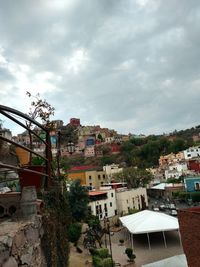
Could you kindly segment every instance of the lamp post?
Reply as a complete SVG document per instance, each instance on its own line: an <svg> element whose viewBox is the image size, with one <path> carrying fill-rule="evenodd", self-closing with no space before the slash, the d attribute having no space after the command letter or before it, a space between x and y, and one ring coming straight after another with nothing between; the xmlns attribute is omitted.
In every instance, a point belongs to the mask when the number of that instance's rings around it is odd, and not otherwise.
<svg viewBox="0 0 200 267"><path fill-rule="evenodd" d="M108 233L109 239L110 253L111 254L112 266L114 267L113 257L112 252L112 245L111 240L110 227L110 223L109 219L105 219L106 227L108 229L106 229Z"/></svg>
<svg viewBox="0 0 200 267"><path fill-rule="evenodd" d="M70 155L75 151L75 147L73 142L69 141L69 143L67 145L67 149Z"/></svg>

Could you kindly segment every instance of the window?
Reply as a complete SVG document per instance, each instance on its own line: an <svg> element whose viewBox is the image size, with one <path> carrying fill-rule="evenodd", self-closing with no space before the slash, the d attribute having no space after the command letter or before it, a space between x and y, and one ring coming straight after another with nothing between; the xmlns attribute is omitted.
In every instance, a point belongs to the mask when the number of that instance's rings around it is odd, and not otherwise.
<svg viewBox="0 0 200 267"><path fill-rule="evenodd" d="M103 185L103 182L101 182L101 185Z"/></svg>
<svg viewBox="0 0 200 267"><path fill-rule="evenodd" d="M111 197L115 196L113 195L115 194L111 193Z"/></svg>
<svg viewBox="0 0 200 267"><path fill-rule="evenodd" d="M112 207L112 202L110 202L110 207Z"/></svg>
<svg viewBox="0 0 200 267"><path fill-rule="evenodd" d="M103 178L105 179L105 174L103 174Z"/></svg>
<svg viewBox="0 0 200 267"><path fill-rule="evenodd" d="M89 180L93 179L91 178L93 177L89 176Z"/></svg>
<svg viewBox="0 0 200 267"><path fill-rule="evenodd" d="M104 207L105 212L107 212L107 204L105 202Z"/></svg>
<svg viewBox="0 0 200 267"><path fill-rule="evenodd" d="M200 182L195 182L194 185L195 185L195 189L196 191L200 191Z"/></svg>
<svg viewBox="0 0 200 267"><path fill-rule="evenodd" d="M117 210L115 210L115 215L117 215Z"/></svg>
<svg viewBox="0 0 200 267"><path fill-rule="evenodd" d="M101 176L102 175L98 175L98 179L100 180Z"/></svg>
<svg viewBox="0 0 200 267"><path fill-rule="evenodd" d="M89 183L90 186L92 186L92 183Z"/></svg>
<svg viewBox="0 0 200 267"><path fill-rule="evenodd" d="M187 154L187 157L191 157L191 154Z"/></svg>
<svg viewBox="0 0 200 267"><path fill-rule="evenodd" d="M128 200L125 201L128 203Z"/></svg>

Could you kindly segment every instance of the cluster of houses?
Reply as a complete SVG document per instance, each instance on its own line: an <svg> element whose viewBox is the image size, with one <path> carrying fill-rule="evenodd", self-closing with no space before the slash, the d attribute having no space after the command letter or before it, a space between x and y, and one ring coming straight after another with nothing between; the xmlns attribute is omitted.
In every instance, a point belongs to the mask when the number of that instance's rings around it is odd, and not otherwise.
<svg viewBox="0 0 200 267"><path fill-rule="evenodd" d="M191 147L187 149L176 154L172 153L164 156L160 156L159 161L159 167L156 169L150 169L150 170L154 176L154 180L149 193L155 196L159 196L165 198L172 198L175 191L176 192L182 192L184 191L189 193L200 192L200 146L195 147ZM171 179L172 183L167 183L167 179ZM180 178L182 178L182 183L180 182Z"/></svg>
<svg viewBox="0 0 200 267"><path fill-rule="evenodd" d="M120 144L124 141L130 140L131 134L127 135L123 135L119 134L114 130L106 128L102 128L98 125L92 126L82 126L80 123L80 119L76 118L71 118L68 124L65 126L62 120L56 120L52 122L54 129L50 132L52 148L52 153L54 157L57 153L58 131L60 131L61 135L66 135L65 131L66 127L70 126L74 127L78 138L77 143L74 144L74 148L73 153L75 155L81 155L85 157L92 157L99 156L99 157L103 156L103 151L106 145L112 155L120 152ZM28 132L26 131L20 134L15 137L15 141L21 144L26 145L30 143ZM35 152L39 153L43 153L45 148L44 144L36 140L33 141ZM63 144L61 144L60 151L61 156L70 156L67 142ZM43 133L38 131L39 136L42 137ZM34 130L37 131L37 129Z"/></svg>
<svg viewBox="0 0 200 267"><path fill-rule="evenodd" d="M118 215L123 216L121 215L127 214L133 210L140 210L145 209L148 205L147 190L144 188L129 189L126 187L126 183L121 182L117 183L113 181L114 174L123 170L119 165L115 164L103 166L103 170L93 166L79 166L71 168L68 172L67 179L69 181L80 180L82 186L86 186L89 190L89 207L92 214L98 216L100 220Z"/></svg>

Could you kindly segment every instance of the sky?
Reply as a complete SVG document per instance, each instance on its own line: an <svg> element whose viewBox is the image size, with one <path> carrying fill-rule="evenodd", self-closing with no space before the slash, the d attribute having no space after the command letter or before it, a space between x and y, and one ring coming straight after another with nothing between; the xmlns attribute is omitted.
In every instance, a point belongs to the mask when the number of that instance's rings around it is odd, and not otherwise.
<svg viewBox="0 0 200 267"><path fill-rule="evenodd" d="M33 95L38 93L56 109L54 119L62 119L66 125L71 117L81 118L81 125L99 125L117 130L119 133L152 134L168 133L172 131L189 128L200 124L200 1L196 0L73 0L5 0L0 0L0 104L15 108L27 114L30 104L30 100L26 95L26 91L30 91ZM12 125L6 118L2 118L4 126L16 133L18 128Z"/></svg>

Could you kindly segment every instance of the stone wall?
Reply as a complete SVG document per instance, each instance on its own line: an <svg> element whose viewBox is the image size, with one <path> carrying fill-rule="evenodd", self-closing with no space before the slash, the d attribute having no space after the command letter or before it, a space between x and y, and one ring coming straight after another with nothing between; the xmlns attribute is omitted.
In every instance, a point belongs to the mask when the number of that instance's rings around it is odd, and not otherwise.
<svg viewBox="0 0 200 267"><path fill-rule="evenodd" d="M32 219L24 221L20 221L16 220L16 221L7 220L0 223L0 267L16 267L23 266L36 267L34 266L41 267L45 267L46 265L44 257L41 246L41 238L43 234L42 224L42 220L41 216L37 215L32 217Z"/></svg>

